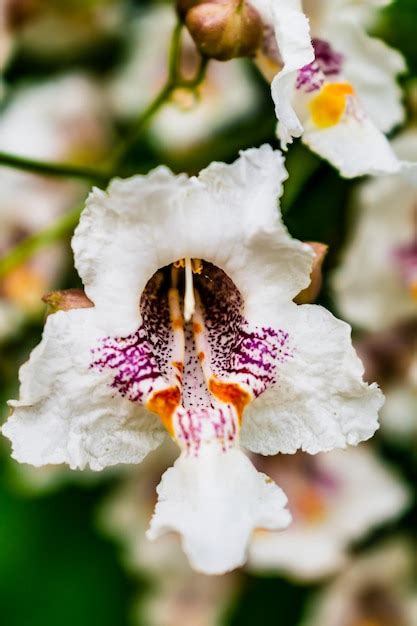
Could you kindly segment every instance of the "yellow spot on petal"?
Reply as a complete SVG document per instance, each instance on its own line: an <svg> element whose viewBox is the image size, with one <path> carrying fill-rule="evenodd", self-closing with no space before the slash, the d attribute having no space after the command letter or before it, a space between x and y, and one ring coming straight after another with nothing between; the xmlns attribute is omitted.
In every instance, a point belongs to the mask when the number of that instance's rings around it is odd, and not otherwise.
<svg viewBox="0 0 417 626"><path fill-rule="evenodd" d="M347 83L328 83L323 87L318 95L310 101L309 106L312 120L315 125L320 128L328 128L338 124L346 111L347 97L354 95L354 90L351 84Z"/></svg>

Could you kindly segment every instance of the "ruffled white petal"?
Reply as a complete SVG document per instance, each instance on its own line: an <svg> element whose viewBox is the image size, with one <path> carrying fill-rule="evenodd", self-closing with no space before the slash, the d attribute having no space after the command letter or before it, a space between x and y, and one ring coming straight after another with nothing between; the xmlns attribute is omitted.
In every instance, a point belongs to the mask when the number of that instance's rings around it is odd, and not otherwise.
<svg viewBox="0 0 417 626"><path fill-rule="evenodd" d="M3 434L11 440L13 448L12 455L16 460L38 466L49 464L68 463L72 469L89 466L96 471L110 465L139 462L163 440L164 432L158 418L138 405L123 398L110 387L112 377L90 368L91 358L91 349L96 341L104 334L96 310L92 308L66 312L62 311L48 317L42 341L32 353L29 361L20 370L21 388L19 401L9 401L14 411L2 429Z"/></svg>
<svg viewBox="0 0 417 626"><path fill-rule="evenodd" d="M281 318L275 324L289 333L289 344L292 348L292 356L279 366L277 383L266 391L247 407L244 416L241 441L246 448L262 454L293 453L299 449L313 454L339 447L356 444L371 437L378 428L378 411L383 403L383 395L375 384L368 386L363 380L363 367L352 346L350 326L334 317L330 312L317 305L294 305L281 312Z"/></svg>
<svg viewBox="0 0 417 626"><path fill-rule="evenodd" d="M342 451L336 450L319 456L316 460L319 472L335 483L330 487L324 502L324 511L319 519L296 519L288 530L282 533L260 533L255 535L251 543L248 563L250 569L284 571L303 579L309 580L329 575L341 567L346 561L348 545L366 534L374 527L394 518L403 511L409 499L407 490L399 480L376 456L372 451L363 446ZM287 485L290 511L292 506L292 497L297 497ZM294 486L297 485L297 469L294 468Z"/></svg>
<svg viewBox="0 0 417 626"><path fill-rule="evenodd" d="M114 180L106 193L95 188L89 198L73 240L76 266L83 281L88 295L106 321L109 333L127 333L135 331L139 322L138 301L146 283L158 269L184 257L204 259L223 269L234 282L245 302L248 316L259 314L292 298L308 284L313 254L308 247L291 238L281 220L276 199L282 194L282 184L287 175L281 154L264 145L259 149L248 150L232 165L213 163L196 178L189 178L185 175L175 176L165 168L160 167L146 176L136 176L127 180Z"/></svg>
<svg viewBox="0 0 417 626"><path fill-rule="evenodd" d="M292 138L301 136L303 127L292 105L293 94L298 70L314 61L314 52L311 40L308 20L303 11L300 0L276 0L272 5L274 27L279 50L283 63L283 68L273 80L271 87L278 123L278 133L283 149L292 142Z"/></svg>
<svg viewBox="0 0 417 626"><path fill-rule="evenodd" d="M172 467L164 475L158 489L159 498L147 537L153 539L173 530L181 534L183 548L194 568L208 574L222 574L243 564L246 558L247 545L254 529L260 527L271 529L285 528L290 522L290 515L284 507L287 501L285 494L266 476L257 472L247 457L237 447L225 452L215 445L206 445L201 449L198 457L182 454Z"/></svg>

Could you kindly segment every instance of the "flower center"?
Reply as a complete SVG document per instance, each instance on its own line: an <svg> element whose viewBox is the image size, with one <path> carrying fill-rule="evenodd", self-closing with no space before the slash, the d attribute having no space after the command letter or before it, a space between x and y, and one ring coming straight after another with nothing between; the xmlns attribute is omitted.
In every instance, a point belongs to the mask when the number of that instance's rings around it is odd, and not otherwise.
<svg viewBox="0 0 417 626"><path fill-rule="evenodd" d="M140 403L159 416L169 433L188 449L197 451L202 442L215 439L225 447L233 444L237 436L245 408L251 401L276 381L278 364L291 357L288 334L282 330L265 327L250 327L244 316L243 298L233 282L223 271L209 262L188 258L184 258L160 270L148 281L140 301L142 322L137 332L127 337L104 338L99 346L92 351L94 359L91 366L101 371L112 370L111 386L129 400Z"/></svg>

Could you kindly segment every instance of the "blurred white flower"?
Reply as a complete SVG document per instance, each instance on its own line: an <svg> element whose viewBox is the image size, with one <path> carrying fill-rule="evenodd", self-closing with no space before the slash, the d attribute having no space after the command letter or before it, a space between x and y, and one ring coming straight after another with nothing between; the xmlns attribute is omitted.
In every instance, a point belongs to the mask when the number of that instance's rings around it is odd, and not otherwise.
<svg viewBox="0 0 417 626"><path fill-rule="evenodd" d="M164 107L153 119L150 130L153 140L165 149L175 149L176 153L210 137L218 129L251 113L257 105L258 97L255 86L251 81L244 62L240 60L234 60L227 63L213 61L209 64L206 77L197 90L197 96L184 89L176 90L171 103ZM167 60L171 36L176 22L175 12L170 5L156 5L143 12L131 26L132 36L132 49L127 63L109 84L109 97L114 109L119 116L128 117L136 117L147 105L152 97L163 85L167 77ZM184 30L182 37L182 49L181 68L190 79L198 69L199 55L188 32Z"/></svg>
<svg viewBox="0 0 417 626"><path fill-rule="evenodd" d="M293 457L279 456L255 460L255 465L261 470L266 472L281 485L288 497L288 506L294 520L290 528L280 533L256 531L250 545L248 564L249 569L257 571L273 571L287 574L298 579L311 580L332 574L346 564L350 545L367 534L373 528L397 517L404 509L408 502L408 494L404 485L376 455L370 448L362 447L337 450L311 457L302 452Z"/></svg>
<svg viewBox="0 0 417 626"><path fill-rule="evenodd" d="M417 615L417 596L413 588L415 581L415 572L413 547L404 541L399 540L386 543L358 558L333 582L319 594L303 621L301 626L415 626Z"/></svg>
<svg viewBox="0 0 417 626"><path fill-rule="evenodd" d="M333 284L338 306L343 316L350 321L365 329L378 330L417 317L417 185L398 175L369 181L362 185L357 198L357 219L351 238L346 247L338 269L335 273ZM417 130L411 130L394 140L393 146L400 158L417 160Z"/></svg>
<svg viewBox="0 0 417 626"><path fill-rule="evenodd" d="M21 400L9 402L15 410L2 431L13 443L13 458L36 465L61 463L98 470L113 464L139 462L165 438L163 425L182 450L173 467L165 473L158 488L158 501L148 534L152 540L174 529L181 535L183 548L195 568L206 573L222 573L243 564L253 528L280 529L290 522L285 495L268 477L257 472L238 444L260 454L292 453L300 448L312 454L369 439L377 429L377 414L384 398L376 386L363 383L363 368L351 345L350 327L317 305L296 305L292 299L309 284L313 253L311 247L289 237L276 205L286 174L281 154L265 146L244 152L232 166L214 162L197 177L175 176L163 166L146 175L112 182L107 192L92 190L73 240L75 263L93 307L54 313L47 319L43 339L21 371Z"/></svg>
<svg viewBox="0 0 417 626"><path fill-rule="evenodd" d="M0 150L16 155L48 161L82 163L93 161L104 151L110 136L109 122L104 111L99 91L89 77L81 74L71 74L33 86L20 87L0 115ZM1 165L0 170L0 255L4 253L21 239L46 226L51 220L74 206L82 197L86 190L86 185L27 173ZM13 331L24 313L39 309L41 296L49 289L63 267L64 256L61 247L55 246L34 256L32 260L10 272L0 282L1 337Z"/></svg>
<svg viewBox="0 0 417 626"><path fill-rule="evenodd" d="M382 430L382 434L386 435L390 441L407 445L414 441L414 437L417 433L417 317L382 331L369 333L357 340L355 344L364 363L367 380L377 380L384 391L386 397L386 401L380 413Z"/></svg>
<svg viewBox="0 0 417 626"><path fill-rule="evenodd" d="M332 163L344 177L398 172L411 166L399 161L384 134L403 121L404 115L401 99L401 91L396 81L399 74L405 71L405 64L401 55L381 41L368 35L365 29L371 8L382 3L359 3L352 0L288 0L253 0L253 4L262 12L266 26L264 48L259 58L261 70L270 78L275 74L271 87L278 120L278 135L284 148L296 137L302 137L303 142L319 155ZM310 20L311 30L306 15Z"/></svg>

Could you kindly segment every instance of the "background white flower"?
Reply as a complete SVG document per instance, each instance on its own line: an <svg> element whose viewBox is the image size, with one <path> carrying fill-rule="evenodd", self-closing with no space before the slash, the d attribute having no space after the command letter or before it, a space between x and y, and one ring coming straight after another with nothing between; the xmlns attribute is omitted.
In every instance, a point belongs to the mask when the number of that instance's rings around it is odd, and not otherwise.
<svg viewBox="0 0 417 626"><path fill-rule="evenodd" d="M303 626L338 626L367 624L413 626L415 623L417 603L413 587L413 557L410 546L404 541L399 540L386 543L356 559L352 563L340 576L319 594L303 621Z"/></svg>
<svg viewBox="0 0 417 626"><path fill-rule="evenodd" d="M24 85L16 89L2 113L0 120L0 150L16 155L58 162L86 163L95 160L105 149L111 136L109 119L102 105L102 99L98 87L87 75L74 73L35 85ZM47 226L50 221L74 206L86 192L85 184L65 181L22 172L8 167L0 166L0 255L4 253L19 240ZM0 316L4 321L0 326L0 338L16 330L25 312L40 311L42 295L48 291L65 264L61 246L53 246L34 256L29 263L17 268L0 282Z"/></svg>
<svg viewBox="0 0 417 626"><path fill-rule="evenodd" d="M280 484L288 496L293 522L290 528L280 533L261 531L255 533L250 545L248 568L255 571L279 572L301 580L312 580L330 575L346 565L350 545L367 534L375 527L393 519L403 512L409 500L409 495L403 483L376 455L370 448L362 447L337 450L312 457L300 453L294 457L277 456L255 461L258 468L264 470Z"/></svg>

